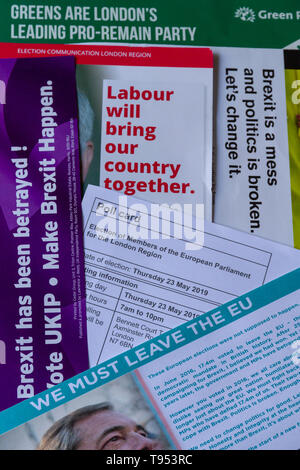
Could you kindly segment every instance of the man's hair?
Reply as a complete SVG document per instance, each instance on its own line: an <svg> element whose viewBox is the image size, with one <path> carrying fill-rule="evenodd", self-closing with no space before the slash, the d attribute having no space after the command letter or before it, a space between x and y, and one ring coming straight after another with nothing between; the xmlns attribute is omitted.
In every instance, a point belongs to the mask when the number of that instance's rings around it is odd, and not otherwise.
<svg viewBox="0 0 300 470"><path fill-rule="evenodd" d="M82 90L78 89L77 91L78 99L79 124L79 133L81 153L83 153L85 149L87 142L92 139L93 130L94 124L94 120L95 116L89 100L86 94Z"/></svg>
<svg viewBox="0 0 300 470"><path fill-rule="evenodd" d="M43 436L40 443L37 448L37 450L76 450L81 440L81 436L79 430L74 429L75 424L81 420L95 413L108 410L112 410L114 408L108 403L101 403L99 404L91 405L83 407L71 413L54 423Z"/></svg>

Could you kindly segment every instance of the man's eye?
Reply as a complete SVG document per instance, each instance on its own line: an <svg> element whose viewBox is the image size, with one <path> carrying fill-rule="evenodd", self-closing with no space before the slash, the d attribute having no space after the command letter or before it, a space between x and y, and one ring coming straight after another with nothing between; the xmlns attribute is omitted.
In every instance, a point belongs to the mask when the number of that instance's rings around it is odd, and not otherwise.
<svg viewBox="0 0 300 470"><path fill-rule="evenodd" d="M110 448L110 447L115 445L119 443L122 439L123 438L122 435L116 434L117 435L113 435L107 439L103 446L103 448Z"/></svg>
<svg viewBox="0 0 300 470"><path fill-rule="evenodd" d="M117 435L116 436L112 436L109 440L108 442L112 441L113 442L117 441L117 440L121 439L121 436Z"/></svg>

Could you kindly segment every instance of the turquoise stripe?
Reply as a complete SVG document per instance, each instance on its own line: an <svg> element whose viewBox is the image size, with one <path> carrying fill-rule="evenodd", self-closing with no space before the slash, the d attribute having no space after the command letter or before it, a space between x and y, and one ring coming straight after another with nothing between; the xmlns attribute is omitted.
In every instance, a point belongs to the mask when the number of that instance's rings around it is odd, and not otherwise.
<svg viewBox="0 0 300 470"><path fill-rule="evenodd" d="M143 360L139 365L143 365L165 355L175 350L217 330L295 291L300 288L300 268L277 279L215 309L201 316L201 320L204 321L216 312L220 312L225 321L215 326L208 331L204 331L196 337L189 326L198 321L194 319L172 330L142 344L105 362L71 378L65 381L57 387L54 387L3 411L0 414L0 434L1 434L65 403L133 370L138 366L135 364L136 358L136 351L142 350L149 351L150 347L157 344L157 339L164 340L175 332L181 333L184 340L166 350L156 353L154 357ZM245 303L246 296L250 298L252 303L252 307L236 317L232 317L229 312L228 307L240 301ZM49 406L40 411L33 407L30 403L32 402L37 403L38 399L46 400L51 395L56 397L56 402L52 397L49 402ZM84 377L91 378L92 377L98 377L97 383L90 385L86 385L84 389L74 387L80 383L84 384ZM110 375L101 379L99 373L105 370L111 371ZM117 371L113 372L113 364ZM70 392L73 385L74 393Z"/></svg>

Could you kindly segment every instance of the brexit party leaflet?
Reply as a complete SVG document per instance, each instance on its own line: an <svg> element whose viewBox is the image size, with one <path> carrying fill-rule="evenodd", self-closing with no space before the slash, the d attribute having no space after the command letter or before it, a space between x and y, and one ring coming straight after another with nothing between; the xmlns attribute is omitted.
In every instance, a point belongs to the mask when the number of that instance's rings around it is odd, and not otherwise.
<svg viewBox="0 0 300 470"><path fill-rule="evenodd" d="M88 186L83 202L87 321L90 366L93 366L186 322L265 283L298 267L300 262L300 254L298 250L257 237L196 218L178 209L174 210L129 197L119 200L119 193L99 187Z"/></svg>
<svg viewBox="0 0 300 470"><path fill-rule="evenodd" d="M82 172L84 182L100 185L127 195L136 195L156 203L204 203L206 219L212 220L212 162L213 56L209 48L189 48L139 47L95 45L52 45L0 44L0 57L38 57L68 55L75 55L77 62L77 74Z"/></svg>
<svg viewBox="0 0 300 470"><path fill-rule="evenodd" d="M1 112L0 195L1 242L2 249L0 253L2 302L0 321L0 380L3 385L0 392L0 408L4 409L55 385L88 367L83 259L82 229L76 89L75 78L75 59L70 57L35 59L0 59Z"/></svg>
<svg viewBox="0 0 300 470"><path fill-rule="evenodd" d="M300 269L285 275L183 324L90 369L38 395L0 413L0 449L66 449L60 438L53 433L56 421L61 418L61 427L70 413L80 409L82 413L87 405L94 407L90 415L85 417L85 426L77 428L80 437L72 449L116 450L121 448L126 438L120 431L125 422L135 429L136 437L126 449L145 448L149 449L234 450L299 450L300 408L300 308L299 303ZM134 387L130 372L134 373L138 386ZM95 414L97 414L97 427L92 431ZM51 432L43 438L51 426Z"/></svg>
<svg viewBox="0 0 300 470"><path fill-rule="evenodd" d="M217 65L218 85L216 114L223 117L223 124L217 122L216 137L216 187L214 220L219 223L286 244L300 248L299 194L297 189L300 177L299 168L296 162L300 147L298 134L299 124L298 114L299 98L299 82L296 75L300 65L300 50L280 50L229 48L214 48Z"/></svg>

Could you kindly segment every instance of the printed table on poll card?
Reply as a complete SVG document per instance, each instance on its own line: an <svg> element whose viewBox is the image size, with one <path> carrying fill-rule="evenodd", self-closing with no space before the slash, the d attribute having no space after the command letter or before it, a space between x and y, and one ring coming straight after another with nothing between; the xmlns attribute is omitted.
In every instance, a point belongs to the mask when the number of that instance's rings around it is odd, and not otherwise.
<svg viewBox="0 0 300 470"><path fill-rule="evenodd" d="M88 186L83 202L88 335L90 365L93 366L202 314L238 296L298 267L300 262L300 254L297 250L211 223L205 222L204 246L198 250L185 250L185 240L173 237L169 239L134 239L124 233L118 233L116 238L95 230L98 223L101 218L97 212L99 205L105 207L106 218L119 217L123 212L121 206L118 212L118 194L100 187ZM139 200L130 197L130 204ZM145 207L151 204L142 201Z"/></svg>

